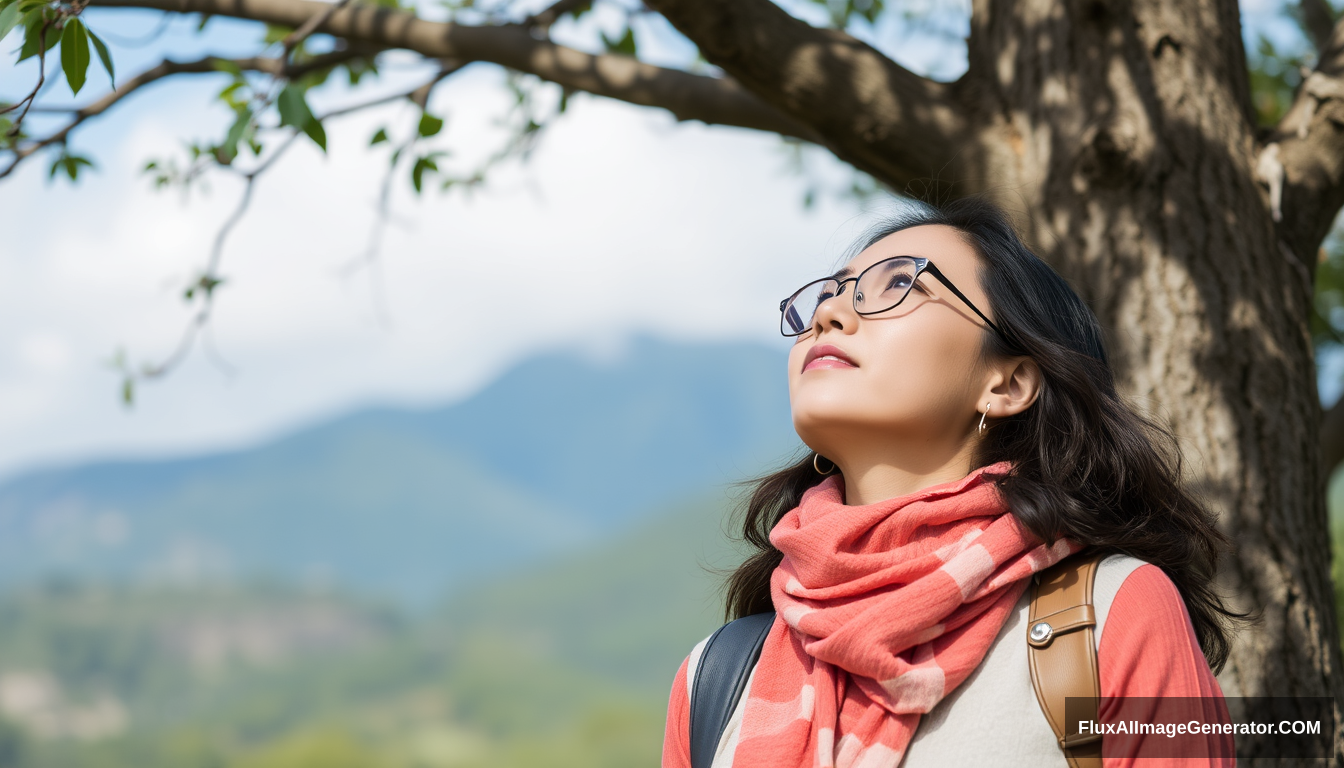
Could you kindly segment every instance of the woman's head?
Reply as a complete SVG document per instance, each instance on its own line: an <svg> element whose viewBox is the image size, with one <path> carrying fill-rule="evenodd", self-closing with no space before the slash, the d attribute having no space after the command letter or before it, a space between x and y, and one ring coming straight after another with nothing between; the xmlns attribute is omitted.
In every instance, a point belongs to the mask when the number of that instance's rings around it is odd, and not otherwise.
<svg viewBox="0 0 1344 768"><path fill-rule="evenodd" d="M997 303L989 290L992 285L1010 297L1007 315L1015 321L1023 312L1019 302L1012 302L1013 288L1050 295L1062 288L1073 303L1066 308L1092 316L1067 286L1022 245L996 210L979 203L963 203L947 209L913 208L869 232L833 279L810 285L783 309L793 324L784 331L796 334L788 371L794 426L805 443L844 469L883 460L904 465L913 476L936 475L938 467L960 455L963 466L983 413L993 422L1025 411L1034 402L1040 387L1040 368L1008 339L1003 322L995 322Z"/></svg>
<svg viewBox="0 0 1344 768"><path fill-rule="evenodd" d="M1211 587L1219 551L1227 545L1210 512L1182 485L1179 453L1172 434L1131 410L1116 390L1097 319L1066 281L1025 246L999 208L972 198L943 207L915 206L872 231L855 247L842 280L897 255L929 260L902 303L885 311L888 300L873 301L872 290L886 288L886 281L870 282L856 312L852 279L838 295L823 294L810 323L794 323L801 332L788 362L794 424L805 443L845 471L871 472L872 462L937 462L955 459L966 472L1006 459L1013 469L994 478L1013 515L1047 544L1063 537L1100 549L1125 553L1163 567L1184 596L1199 639L1215 670L1229 652L1224 620L1232 617ZM772 527L820 478L809 455L787 468L758 479L745 507L743 538L759 550L728 581L728 614L738 616L770 609L769 575L780 559L767 538ZM816 352L835 352L820 345L839 348L838 361L815 362ZM988 404L985 431L976 430Z"/></svg>

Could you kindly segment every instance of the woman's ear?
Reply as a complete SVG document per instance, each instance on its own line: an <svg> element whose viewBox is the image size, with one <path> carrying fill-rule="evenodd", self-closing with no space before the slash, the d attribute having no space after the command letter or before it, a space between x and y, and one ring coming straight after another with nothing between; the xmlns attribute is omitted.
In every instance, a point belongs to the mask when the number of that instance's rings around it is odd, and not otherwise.
<svg viewBox="0 0 1344 768"><path fill-rule="evenodd" d="M1036 362L1028 357L1016 357L1004 361L995 367L997 375L993 376L984 396L979 399L983 403L991 403L989 417L1002 417L1014 415L1023 411L1032 405L1039 394L1041 385L1041 372Z"/></svg>

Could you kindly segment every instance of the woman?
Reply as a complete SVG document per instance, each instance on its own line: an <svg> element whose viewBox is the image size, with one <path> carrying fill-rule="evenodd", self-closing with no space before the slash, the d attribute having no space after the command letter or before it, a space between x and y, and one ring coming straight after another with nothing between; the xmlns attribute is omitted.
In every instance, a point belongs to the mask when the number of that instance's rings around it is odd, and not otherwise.
<svg viewBox="0 0 1344 768"><path fill-rule="evenodd" d="M1183 487L1172 437L1131 411L1117 394L1097 320L1068 284L1023 245L1001 212L985 201L967 200L939 209L919 206L874 232L840 272L802 288L782 304L782 332L796 338L787 366L795 431L813 452L793 466L759 480L746 506L744 539L757 550L728 580L729 618L774 610L778 613L719 746L713 768L802 768L817 766L1067 765L1032 692L1023 638L1031 575L1083 549L1108 553L1099 568L1094 595L1102 696L1223 696L1213 675L1229 655L1228 611L1212 589L1218 551L1227 545L1209 512ZM673 683L663 755L663 768L689 767L687 701L702 642L683 663Z"/></svg>

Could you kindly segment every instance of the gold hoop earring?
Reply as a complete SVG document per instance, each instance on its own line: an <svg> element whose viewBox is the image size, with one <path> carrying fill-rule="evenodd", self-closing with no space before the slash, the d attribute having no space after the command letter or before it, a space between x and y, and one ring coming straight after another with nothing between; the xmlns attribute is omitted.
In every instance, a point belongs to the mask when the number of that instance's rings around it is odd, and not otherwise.
<svg viewBox="0 0 1344 768"><path fill-rule="evenodd" d="M980 433L984 431L985 427L985 418L987 415L989 410L992 405L992 401L988 403L987 402L986 411L982 413L981 418L979 424L977 428L977 432Z"/></svg>
<svg viewBox="0 0 1344 768"><path fill-rule="evenodd" d="M827 475L836 470L836 465L828 459L832 466L829 470L823 471L820 467L818 462L821 457L819 453L814 453L813 467L820 474Z"/></svg>

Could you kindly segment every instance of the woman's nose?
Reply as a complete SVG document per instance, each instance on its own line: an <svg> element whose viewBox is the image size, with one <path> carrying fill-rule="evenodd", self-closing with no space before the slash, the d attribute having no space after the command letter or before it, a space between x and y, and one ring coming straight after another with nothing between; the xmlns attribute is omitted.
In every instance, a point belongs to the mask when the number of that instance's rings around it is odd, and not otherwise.
<svg viewBox="0 0 1344 768"><path fill-rule="evenodd" d="M853 295L846 289L852 289L852 284L846 284L839 287L835 295L821 302L814 313L812 325L814 332L818 332L828 327L844 332L857 326L858 317L854 309Z"/></svg>

